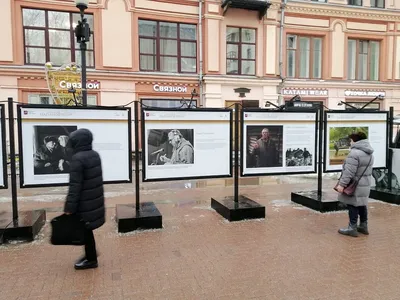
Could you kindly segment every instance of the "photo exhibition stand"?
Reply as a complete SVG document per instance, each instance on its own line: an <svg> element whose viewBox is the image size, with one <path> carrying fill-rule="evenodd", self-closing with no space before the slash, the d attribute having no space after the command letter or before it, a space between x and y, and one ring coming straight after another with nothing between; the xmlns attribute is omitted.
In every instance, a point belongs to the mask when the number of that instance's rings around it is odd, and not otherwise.
<svg viewBox="0 0 400 300"><path fill-rule="evenodd" d="M263 206L245 196L239 194L239 129L240 123L239 118L240 104L235 102L235 118L234 147L234 195L232 196L227 196L221 199L211 198L211 207L218 213L226 219L230 221L238 221L246 219L254 219L265 218L265 206Z"/></svg>
<svg viewBox="0 0 400 300"><path fill-rule="evenodd" d="M387 159L387 186L376 186L371 188L370 198L378 200L389 203L400 205L400 190L393 186L393 171L394 156L393 150L394 146L393 139L394 114L394 108L390 106L389 114L388 127L389 143L389 147Z"/></svg>
<svg viewBox="0 0 400 300"><path fill-rule="evenodd" d="M319 110L319 119L318 123L319 131L319 138L318 147L319 151L318 160L318 185L317 190L296 192L292 192L291 196L291 200L296 203L317 211L324 213L325 212L346 210L346 206L337 200L335 192L331 193L324 192L322 189L322 179L324 171L324 166L330 158L327 155L327 150L326 148L327 142L325 141L326 137L328 119L325 117L327 113L340 113L343 111L329 111L324 114L322 103ZM345 111L342 113L351 113L355 114L362 113L369 113L373 114L375 112L364 110L367 105L365 105L359 109L355 108L350 111ZM380 96L367 103L368 104L377 99L381 100ZM329 187L333 190L333 186ZM388 121L385 125L388 126ZM386 153L388 150L386 146Z"/></svg>
<svg viewBox="0 0 400 300"><path fill-rule="evenodd" d="M317 211L324 212L341 210L341 208L338 201L329 198L328 194L322 191L323 171L323 151L324 147L323 144L324 140L323 136L324 120L324 108L322 104L320 104L318 116L318 149L317 172L317 190L308 191L292 192L291 195L291 201L295 203L299 204Z"/></svg>
<svg viewBox="0 0 400 300"><path fill-rule="evenodd" d="M134 121L135 137L135 198L136 200L135 205L131 204L116 204L116 220L118 228L118 232L123 233L139 230L148 229L157 229L162 228L162 216L154 203L155 202L146 202L140 203L140 188L139 149L139 136L140 132L139 127L139 101L135 101L134 104L135 117Z"/></svg>
<svg viewBox="0 0 400 300"><path fill-rule="evenodd" d="M11 186L12 204L12 214L0 212L0 244L12 240L33 241L36 235L40 232L46 221L46 211L42 209L41 210L23 211L18 212L17 185L15 150L14 110L13 98L8 98L8 107L10 151ZM5 169L4 175L5 188L7 188L8 175L7 168L7 162L6 141L5 118L4 105L1 106L1 121L3 157L3 166Z"/></svg>

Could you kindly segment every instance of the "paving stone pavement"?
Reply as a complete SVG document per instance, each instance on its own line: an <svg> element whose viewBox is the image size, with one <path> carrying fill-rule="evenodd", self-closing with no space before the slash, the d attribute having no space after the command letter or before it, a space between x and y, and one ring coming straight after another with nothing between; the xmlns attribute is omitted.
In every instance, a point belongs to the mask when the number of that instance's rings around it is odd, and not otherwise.
<svg viewBox="0 0 400 300"><path fill-rule="evenodd" d="M0 300L89 299L103 300L158 299L196 299L339 300L383 300L400 299L400 285L398 281L400 272L400 207L372 200L369 204L371 235L354 238L339 235L336 229L347 224L347 212L321 214L290 202L290 191L314 188L315 183L308 181L296 183L271 181L260 184L256 182L241 186L241 193L266 206L266 219L229 223L210 208L210 198L232 194L232 187L227 184L204 185L196 184L194 188L174 188L162 189L162 183L157 188L142 191L142 201L150 200L155 202L163 216L163 229L123 234L117 234L115 220L115 204L134 202L132 185L107 187L109 194L119 190L121 194L107 197L107 223L95 233L99 253L99 268L93 270L75 271L72 264L82 253L82 247L53 246L49 244L49 222L33 243L4 245L0 246ZM47 220L59 214L62 208L62 200L42 202L28 199L37 195L64 193L62 189L30 189L21 192L20 209L44 208L48 210ZM0 211L11 207L6 191L1 191ZM334 181L323 182L328 192Z"/></svg>

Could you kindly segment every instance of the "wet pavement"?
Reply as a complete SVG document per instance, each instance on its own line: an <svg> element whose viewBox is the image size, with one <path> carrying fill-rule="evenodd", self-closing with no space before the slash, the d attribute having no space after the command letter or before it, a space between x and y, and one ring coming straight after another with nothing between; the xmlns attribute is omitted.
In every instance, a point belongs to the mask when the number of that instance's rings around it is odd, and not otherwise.
<svg viewBox="0 0 400 300"><path fill-rule="evenodd" d="M266 206L266 219L228 223L210 207L210 198L233 195L232 179L147 183L141 184L141 201L154 201L163 216L163 229L123 234L117 234L115 219L115 205L121 203L134 203L134 184L106 185L107 223L94 233L100 254L98 268L94 270L75 271L72 264L82 253L82 247L53 246L48 243L50 228L48 222L33 243L16 243L0 246L0 280L2 288L0 299L97 299L101 300L128 299L289 299L297 300L326 299L344 300L351 299L400 299L400 286L398 282L400 271L399 257L400 253L400 207L377 201L369 201L371 235L352 238L339 235L336 229L347 224L347 212L341 212L322 214L292 203L290 199L290 192L315 189L317 184L315 176L280 176L241 179L240 193ZM46 208L48 220L62 212L66 188L53 188L19 189L18 207L22 210ZM0 192L0 211L11 210L10 189ZM326 176L323 185L326 191L335 195L332 190L335 180Z"/></svg>

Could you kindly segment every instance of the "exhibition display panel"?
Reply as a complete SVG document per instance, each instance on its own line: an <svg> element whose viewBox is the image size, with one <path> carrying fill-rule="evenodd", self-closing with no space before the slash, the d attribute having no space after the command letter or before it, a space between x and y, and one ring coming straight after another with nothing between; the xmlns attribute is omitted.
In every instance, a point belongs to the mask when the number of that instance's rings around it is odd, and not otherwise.
<svg viewBox="0 0 400 300"><path fill-rule="evenodd" d="M241 171L241 176L269 175L280 174L297 174L316 173L317 135L317 111L286 112L255 109L243 109L242 114Z"/></svg>
<svg viewBox="0 0 400 300"><path fill-rule="evenodd" d="M325 137L325 144L324 151L325 155L324 164L324 172L338 172L342 170L342 166L350 150L351 145L349 135L358 132L364 132L374 151L374 163L373 167L377 169L382 168L387 168L388 144L388 112L367 112L335 111L333 112L325 112L325 127L324 131Z"/></svg>
<svg viewBox="0 0 400 300"><path fill-rule="evenodd" d="M232 110L226 109L186 109L142 108L142 115L143 124L142 129L142 144L143 181L159 181L208 178L232 177Z"/></svg>
<svg viewBox="0 0 400 300"><path fill-rule="evenodd" d="M0 124L1 128L0 129L0 140L1 144L0 157L0 189L7 189L8 187L8 178L7 165L6 134L5 113L5 106L4 104L0 104L0 119L1 117Z"/></svg>
<svg viewBox="0 0 400 300"><path fill-rule="evenodd" d="M103 176L104 183L125 183L132 182L131 135L131 108L97 107L72 107L29 105L18 105L18 127L20 162L20 181L21 187L26 187L64 185L68 184L70 163L73 152L69 142L69 135L78 129L85 128L91 131L93 135L93 150L98 152L102 160Z"/></svg>

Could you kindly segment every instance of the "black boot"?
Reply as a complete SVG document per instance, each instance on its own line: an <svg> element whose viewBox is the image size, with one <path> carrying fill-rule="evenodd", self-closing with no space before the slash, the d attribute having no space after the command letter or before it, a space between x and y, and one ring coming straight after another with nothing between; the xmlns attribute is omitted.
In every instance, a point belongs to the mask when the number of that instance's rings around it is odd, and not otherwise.
<svg viewBox="0 0 400 300"><path fill-rule="evenodd" d="M368 227L368 223L366 222L360 222L360 224L357 228L357 231L363 234L368 235L369 235Z"/></svg>
<svg viewBox="0 0 400 300"><path fill-rule="evenodd" d="M350 236L354 237L358 237L357 226L356 224L349 224L349 226L347 228L339 229L338 233L339 232L341 234Z"/></svg>
<svg viewBox="0 0 400 300"><path fill-rule="evenodd" d="M78 270L85 269L96 268L98 267L98 263L97 260L93 261L89 261L85 258L86 259L77 262L74 267Z"/></svg>

